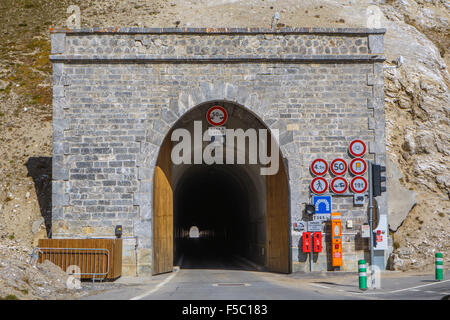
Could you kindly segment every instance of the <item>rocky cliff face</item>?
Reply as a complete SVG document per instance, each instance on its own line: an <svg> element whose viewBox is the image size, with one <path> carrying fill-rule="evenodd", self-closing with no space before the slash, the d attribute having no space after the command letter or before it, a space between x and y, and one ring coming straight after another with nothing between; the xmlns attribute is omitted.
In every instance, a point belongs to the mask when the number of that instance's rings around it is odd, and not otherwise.
<svg viewBox="0 0 450 320"><path fill-rule="evenodd" d="M450 252L450 204L449 197L450 183L448 162L450 150L448 73L450 34L448 24L450 16L450 2L443 0L393 0L389 1L349 0L344 1L316 0L303 1L293 0L191 0L153 1L131 0L85 1L5 0L0 3L0 19L4 27L0 34L3 45L0 52L0 152L5 156L0 159L0 238L14 238L28 246L32 246L36 239L45 236L49 222L49 210L51 171L49 167L51 154L51 66L48 59L50 45L48 26L66 26L67 6L74 4L81 6L81 26L214 27L270 27L273 15L277 10L282 15L277 26L316 26L365 27L367 23L367 7L375 3L379 7L381 27L387 28L385 43L387 59L386 66L394 66L398 56L404 56L404 64L399 68L386 68L385 73L386 112L387 122L387 147L390 160L388 173L392 178L389 185L391 192L389 198L395 251L392 257L392 266L397 269L427 269L433 265L433 252L441 251L449 262Z"/></svg>

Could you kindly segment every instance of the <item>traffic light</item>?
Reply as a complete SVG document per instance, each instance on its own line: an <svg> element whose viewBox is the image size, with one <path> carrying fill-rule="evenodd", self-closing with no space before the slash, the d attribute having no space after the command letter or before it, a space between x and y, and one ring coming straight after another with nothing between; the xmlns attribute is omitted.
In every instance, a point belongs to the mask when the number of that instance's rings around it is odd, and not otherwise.
<svg viewBox="0 0 450 320"><path fill-rule="evenodd" d="M378 243L377 240L377 233L375 231L371 234L373 234L372 240L372 244L373 248L376 248Z"/></svg>
<svg viewBox="0 0 450 320"><path fill-rule="evenodd" d="M386 167L380 165L372 164L372 183L373 195L374 197L379 196L380 196L382 192L386 192L386 187L382 186L382 182L386 182L386 177L381 174L386 171Z"/></svg>
<svg viewBox="0 0 450 320"><path fill-rule="evenodd" d="M378 231L373 231L373 247L376 248L379 242L380 244L383 240L383 236L381 232L381 230L376 230Z"/></svg>

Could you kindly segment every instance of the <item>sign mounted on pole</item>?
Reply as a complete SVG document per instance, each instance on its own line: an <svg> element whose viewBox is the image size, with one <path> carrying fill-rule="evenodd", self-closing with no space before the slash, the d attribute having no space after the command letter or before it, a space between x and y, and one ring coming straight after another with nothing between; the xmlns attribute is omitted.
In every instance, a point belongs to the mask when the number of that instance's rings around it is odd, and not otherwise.
<svg viewBox="0 0 450 320"><path fill-rule="evenodd" d="M328 165L326 161L324 159L318 158L320 159L315 159L312 163L310 169L312 173L316 176L321 176L325 175L328 169Z"/></svg>
<svg viewBox="0 0 450 320"><path fill-rule="evenodd" d="M345 174L347 170L347 164L345 160L340 158L337 158L332 161L330 165L330 170L332 174L336 176L340 176Z"/></svg>
<svg viewBox="0 0 450 320"><path fill-rule="evenodd" d="M350 167L349 165L350 172L354 175L363 175L367 170L367 166L366 161L360 158L354 158L350 163Z"/></svg>
<svg viewBox="0 0 450 320"><path fill-rule="evenodd" d="M311 187L311 191L316 194L321 194L326 192L328 188L328 185L327 180L321 177L317 177L313 179L310 186Z"/></svg>
<svg viewBox="0 0 450 320"><path fill-rule="evenodd" d="M367 179L361 176L355 176L351 181L350 186L351 190L355 193L363 193L367 190L368 186L368 184Z"/></svg>
<svg viewBox="0 0 450 320"><path fill-rule="evenodd" d="M366 151L366 144L361 140L354 140L350 143L349 148L349 153L354 157L363 157Z"/></svg>
<svg viewBox="0 0 450 320"><path fill-rule="evenodd" d="M213 126L220 126L224 124L227 120L227 114L226 110L222 106L216 105L215 105L208 110L207 115L207 122Z"/></svg>
<svg viewBox="0 0 450 320"><path fill-rule="evenodd" d="M341 194L346 192L348 188L348 184L347 180L342 177L337 177L333 179L330 184L330 188L332 191L333 192L337 194Z"/></svg>

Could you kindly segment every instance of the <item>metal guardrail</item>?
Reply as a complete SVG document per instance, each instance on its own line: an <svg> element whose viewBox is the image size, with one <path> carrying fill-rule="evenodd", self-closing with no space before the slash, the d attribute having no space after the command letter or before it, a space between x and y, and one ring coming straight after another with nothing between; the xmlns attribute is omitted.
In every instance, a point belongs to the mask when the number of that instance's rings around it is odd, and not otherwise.
<svg viewBox="0 0 450 320"><path fill-rule="evenodd" d="M96 280L104 280L108 274L110 269L110 253L108 249L94 248L45 248L35 247L30 256L30 264L43 263L46 259L58 266L64 271L75 276L80 276L81 279L87 279L91 278L93 282Z"/></svg>

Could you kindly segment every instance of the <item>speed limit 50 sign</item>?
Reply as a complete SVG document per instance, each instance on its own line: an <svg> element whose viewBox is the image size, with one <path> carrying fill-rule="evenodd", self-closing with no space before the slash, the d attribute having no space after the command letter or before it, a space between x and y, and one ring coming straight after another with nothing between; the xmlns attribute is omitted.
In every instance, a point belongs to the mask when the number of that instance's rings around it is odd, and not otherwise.
<svg viewBox="0 0 450 320"><path fill-rule="evenodd" d="M332 174L336 176L340 176L345 174L347 170L347 164L345 160L340 158L337 158L332 161L330 165L330 170Z"/></svg>

